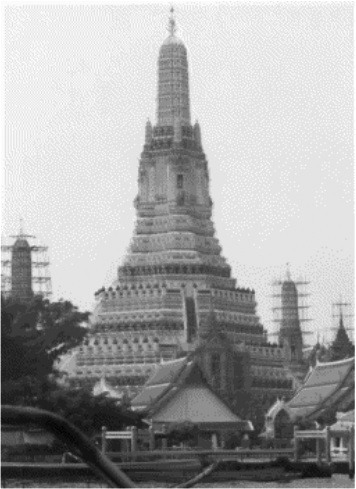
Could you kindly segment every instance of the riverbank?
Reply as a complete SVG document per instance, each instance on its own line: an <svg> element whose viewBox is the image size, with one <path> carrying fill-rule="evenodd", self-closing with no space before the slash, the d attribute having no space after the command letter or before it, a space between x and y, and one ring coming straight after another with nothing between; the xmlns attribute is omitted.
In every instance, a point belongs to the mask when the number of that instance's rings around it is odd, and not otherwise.
<svg viewBox="0 0 356 489"><path fill-rule="evenodd" d="M314 479L299 479L288 481L288 488L315 489L321 488L330 489L347 489L355 487L355 482L346 475L340 474L336 474L330 478ZM19 480L7 480L5 485L1 485L1 487L12 488L37 488L41 489L56 488L104 488L109 487L105 484L96 483L87 481L74 484L61 481L51 483ZM194 487L199 488L242 488L247 489L258 488L281 488L284 486L275 482L259 483L248 481L231 481L222 483L203 483ZM138 488L163 488L171 486L170 482L165 483L161 482L148 481L136 484Z"/></svg>

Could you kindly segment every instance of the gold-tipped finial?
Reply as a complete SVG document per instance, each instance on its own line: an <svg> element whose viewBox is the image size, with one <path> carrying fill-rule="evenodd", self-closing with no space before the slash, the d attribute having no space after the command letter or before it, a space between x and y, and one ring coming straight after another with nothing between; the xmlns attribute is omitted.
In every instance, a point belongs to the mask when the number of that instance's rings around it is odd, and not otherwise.
<svg viewBox="0 0 356 489"><path fill-rule="evenodd" d="M174 16L174 10L173 5L170 10L171 14L169 21L168 31L172 37L176 32L177 28L176 29L176 24Z"/></svg>

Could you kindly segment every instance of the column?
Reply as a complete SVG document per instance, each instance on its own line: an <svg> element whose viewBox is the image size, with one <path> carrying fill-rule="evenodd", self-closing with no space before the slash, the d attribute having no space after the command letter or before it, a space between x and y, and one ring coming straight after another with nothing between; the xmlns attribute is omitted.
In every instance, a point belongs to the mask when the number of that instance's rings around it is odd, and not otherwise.
<svg viewBox="0 0 356 489"><path fill-rule="evenodd" d="M151 451L155 450L155 435L153 427L154 426L150 426L149 429L149 450Z"/></svg>
<svg viewBox="0 0 356 489"><path fill-rule="evenodd" d="M350 478L354 478L355 470L355 449L354 445L355 441L355 430L353 426L350 430L348 444L348 452L349 472L349 476Z"/></svg>
<svg viewBox="0 0 356 489"><path fill-rule="evenodd" d="M132 427L131 432L131 452L137 452L137 435L138 435L137 431L137 427ZM134 455L132 458L132 461L134 461L136 457Z"/></svg>
<svg viewBox="0 0 356 489"><path fill-rule="evenodd" d="M317 437L319 438L316 438L316 453L317 463L320 464L321 462L322 457L321 454L321 438Z"/></svg>
<svg viewBox="0 0 356 489"><path fill-rule="evenodd" d="M330 445L330 426L327 426L326 429L325 445L325 449L326 463L329 464L330 464L331 460Z"/></svg>
<svg viewBox="0 0 356 489"><path fill-rule="evenodd" d="M336 446L335 441L335 437L332 436L330 440L330 451L332 455L335 451Z"/></svg>
<svg viewBox="0 0 356 489"><path fill-rule="evenodd" d="M101 438L102 442L102 453L105 454L107 449L107 442L106 437L107 429L104 425L102 428Z"/></svg>
<svg viewBox="0 0 356 489"><path fill-rule="evenodd" d="M215 433L214 432L211 436L212 449L215 450L218 448L217 434Z"/></svg>
<svg viewBox="0 0 356 489"><path fill-rule="evenodd" d="M298 430L296 426L294 426L294 462L297 462L298 460L298 439L296 435L297 431Z"/></svg>

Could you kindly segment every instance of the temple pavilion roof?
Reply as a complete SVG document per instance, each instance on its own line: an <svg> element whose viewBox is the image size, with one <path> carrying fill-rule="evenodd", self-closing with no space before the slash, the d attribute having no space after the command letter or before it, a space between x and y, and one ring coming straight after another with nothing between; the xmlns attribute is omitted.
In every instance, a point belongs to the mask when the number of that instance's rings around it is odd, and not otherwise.
<svg viewBox="0 0 356 489"><path fill-rule="evenodd" d="M314 369L310 370L302 386L288 404L289 410L293 418L315 419L323 414L326 410L351 403L354 398L354 374L355 358L349 358L337 362L317 363Z"/></svg>
<svg viewBox="0 0 356 489"><path fill-rule="evenodd" d="M162 363L146 384L143 390L132 402L132 408L145 413L154 423L165 424L183 422L187 421L205 426L216 425L247 431L253 430L252 424L248 421L243 420L232 411L212 388L208 386L198 365L194 353L183 358Z"/></svg>
<svg viewBox="0 0 356 489"><path fill-rule="evenodd" d="M132 407L144 411L149 411L153 412L157 409L158 405L163 399L167 395L177 388L182 379L180 378L182 374L187 375L191 371L192 362L186 357L169 361L162 361L153 374L148 380L140 394L132 400Z"/></svg>

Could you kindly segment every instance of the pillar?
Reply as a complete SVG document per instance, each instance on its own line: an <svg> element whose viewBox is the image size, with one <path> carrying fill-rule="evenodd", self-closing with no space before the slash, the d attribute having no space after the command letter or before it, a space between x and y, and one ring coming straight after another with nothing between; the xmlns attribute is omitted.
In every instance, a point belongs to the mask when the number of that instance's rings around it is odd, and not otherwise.
<svg viewBox="0 0 356 489"><path fill-rule="evenodd" d="M320 464L321 462L322 457L321 454L321 443L322 441L320 437L316 438L316 455L317 463Z"/></svg>
<svg viewBox="0 0 356 489"><path fill-rule="evenodd" d="M225 449L226 439L227 439L227 435L225 431L221 431L220 434L220 447L221 449Z"/></svg>
<svg viewBox="0 0 356 489"><path fill-rule="evenodd" d="M105 426L102 426L101 438L102 442L102 453L105 454L107 450L107 441L106 437L107 429Z"/></svg>
<svg viewBox="0 0 356 489"><path fill-rule="evenodd" d="M350 478L354 478L355 468L355 459L354 461L355 455L355 445L354 447L355 439L355 430L353 426L350 430L348 444L348 456L349 472L349 476Z"/></svg>
<svg viewBox="0 0 356 489"><path fill-rule="evenodd" d="M294 462L297 462L298 460L298 441L299 441L296 435L298 429L295 425L294 428Z"/></svg>
<svg viewBox="0 0 356 489"><path fill-rule="evenodd" d="M330 440L330 452L332 453L334 452L336 447L336 443L335 442L336 438L332 436Z"/></svg>
<svg viewBox="0 0 356 489"><path fill-rule="evenodd" d="M325 451L326 463L329 464L330 464L331 460L330 445L330 437L331 439L330 430L330 426L327 426L325 432L326 430L325 445Z"/></svg>
<svg viewBox="0 0 356 489"><path fill-rule="evenodd" d="M217 434L215 433L214 432L211 436L212 449L215 450L218 448Z"/></svg>
<svg viewBox="0 0 356 489"><path fill-rule="evenodd" d="M137 427L133 426L131 430L131 450L132 452L136 452L137 450L137 434L138 436L137 430L138 432Z"/></svg>
<svg viewBox="0 0 356 489"><path fill-rule="evenodd" d="M153 426L150 426L149 429L149 450L151 451L155 450L155 435Z"/></svg>

